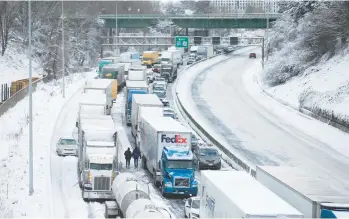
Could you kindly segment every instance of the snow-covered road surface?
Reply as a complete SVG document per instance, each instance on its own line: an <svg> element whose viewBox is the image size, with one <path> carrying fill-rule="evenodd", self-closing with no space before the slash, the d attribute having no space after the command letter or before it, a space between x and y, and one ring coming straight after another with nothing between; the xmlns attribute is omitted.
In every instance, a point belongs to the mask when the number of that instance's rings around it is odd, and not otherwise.
<svg viewBox="0 0 349 219"><path fill-rule="evenodd" d="M199 74L193 72L181 78L177 91L183 105L196 120L202 126L234 153L246 159L252 165L286 165L295 166L300 165L308 168L310 172L317 174L326 174L331 177L326 183L343 191L349 193L347 186L349 182L349 159L329 146L320 141L315 137L291 124L281 116L260 103L256 99L251 97L245 82L243 76L260 65L260 59L248 59L249 50L244 53L235 54L231 60L219 64ZM311 119L294 112L299 122ZM256 49L257 57L260 57L260 49ZM209 65L202 63L202 70Z"/></svg>
<svg viewBox="0 0 349 219"><path fill-rule="evenodd" d="M50 151L51 161L50 165L51 173L51 180L53 215L54 217L67 218L80 218L103 217L104 209L104 205L96 202L86 203L83 201L78 183L77 170L77 157L69 156L65 157L61 157L56 154L56 143L60 137L73 136L75 132L75 123L78 110L78 106L79 100L82 94L82 88L73 95L63 107L57 120L54 134L52 135Z"/></svg>

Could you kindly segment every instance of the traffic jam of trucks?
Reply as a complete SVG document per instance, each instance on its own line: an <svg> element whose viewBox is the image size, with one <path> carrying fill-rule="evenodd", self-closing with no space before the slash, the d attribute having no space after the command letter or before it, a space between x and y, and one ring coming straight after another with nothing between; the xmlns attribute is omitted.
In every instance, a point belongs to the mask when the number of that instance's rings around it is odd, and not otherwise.
<svg viewBox="0 0 349 219"><path fill-rule="evenodd" d="M56 151L59 156L77 156L77 177L82 199L87 202L94 201L105 202L105 218L169 218L173 217L167 208L160 207L151 197L150 186L156 187L164 198L182 198L185 217L194 218L349 218L349 195L342 192L330 183L326 177L309 173L298 167L268 166L256 166L254 174L240 170L222 170L223 157L214 146L198 140L196 133L179 120L174 109L165 101L168 84L176 79L178 66L183 64L183 51L172 47L162 52L160 60L157 51L143 52L141 59L138 52L129 52L116 57L112 57L101 59L97 70L98 78L87 80L81 94L76 122L77 137L63 136L57 142ZM138 168L131 169L123 167L124 149L137 147L141 153L140 166L148 173L150 182L146 183L135 174ZM193 63L198 60L213 57L213 46L192 46L188 59ZM127 126L113 121L112 107L122 107L115 104L121 91L124 95L124 106L121 110ZM148 67L155 64L159 67L156 78L150 85ZM129 63L127 77L124 78L124 63ZM167 68L176 68L176 73L164 70ZM129 130L132 135L127 135Z"/></svg>

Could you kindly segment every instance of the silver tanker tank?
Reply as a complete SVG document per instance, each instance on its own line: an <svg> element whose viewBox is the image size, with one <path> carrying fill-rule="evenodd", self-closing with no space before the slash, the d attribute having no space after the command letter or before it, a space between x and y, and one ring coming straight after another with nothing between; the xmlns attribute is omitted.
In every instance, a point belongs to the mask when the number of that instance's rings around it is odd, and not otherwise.
<svg viewBox="0 0 349 219"><path fill-rule="evenodd" d="M138 181L136 177L131 173L121 173L115 177L112 187L113 192L116 202L106 202L105 205L106 208L105 213L106 218L118 216L125 218L171 218L171 215L165 209L157 207L151 200L149 194L149 189L148 184L143 183Z"/></svg>

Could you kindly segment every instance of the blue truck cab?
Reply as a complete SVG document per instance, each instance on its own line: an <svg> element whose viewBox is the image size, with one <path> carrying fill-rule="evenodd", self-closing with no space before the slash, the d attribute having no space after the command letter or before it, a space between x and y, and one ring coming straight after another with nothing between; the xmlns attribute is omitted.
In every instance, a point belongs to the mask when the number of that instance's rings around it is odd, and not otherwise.
<svg viewBox="0 0 349 219"><path fill-rule="evenodd" d="M320 218L349 218L349 204L330 203L321 203L321 209Z"/></svg>
<svg viewBox="0 0 349 219"><path fill-rule="evenodd" d="M127 101L125 105L126 111L126 122L129 127L131 124L132 101L132 95L135 94L148 94L148 91L144 90L135 89L131 89L127 91Z"/></svg>
<svg viewBox="0 0 349 219"><path fill-rule="evenodd" d="M169 195L194 196L196 196L198 192L198 182L195 178L195 172L193 158L193 154L190 148L182 148L174 146L167 146L163 148L161 160L162 189L162 195L165 197Z"/></svg>

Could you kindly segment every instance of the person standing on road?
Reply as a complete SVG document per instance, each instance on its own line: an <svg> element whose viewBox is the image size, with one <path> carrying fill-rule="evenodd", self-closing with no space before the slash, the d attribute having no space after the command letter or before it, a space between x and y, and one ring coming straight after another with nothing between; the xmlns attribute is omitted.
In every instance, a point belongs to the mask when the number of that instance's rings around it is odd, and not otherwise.
<svg viewBox="0 0 349 219"><path fill-rule="evenodd" d="M136 146L132 153L132 154L134 161L134 167L137 168L138 168L138 159L140 158L141 154L139 148Z"/></svg>
<svg viewBox="0 0 349 219"><path fill-rule="evenodd" d="M124 154L126 161L126 168L130 168L130 161L132 157L132 154L129 147L125 152Z"/></svg>

